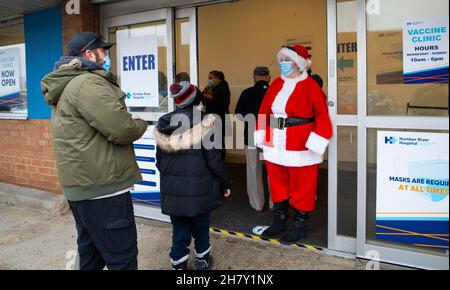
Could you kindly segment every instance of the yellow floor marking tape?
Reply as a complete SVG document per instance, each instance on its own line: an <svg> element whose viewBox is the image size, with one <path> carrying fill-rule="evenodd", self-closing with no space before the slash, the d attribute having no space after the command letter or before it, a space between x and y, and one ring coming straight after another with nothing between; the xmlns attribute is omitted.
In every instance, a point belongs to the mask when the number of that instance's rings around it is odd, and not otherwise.
<svg viewBox="0 0 450 290"><path fill-rule="evenodd" d="M221 229L211 228L210 227L210 231L213 232L220 233L224 235L228 235L237 236L242 238L246 238L261 241L265 241L269 242L273 244L280 244L293 247L299 248L303 248L315 251L323 251L323 249L322 248L304 244L298 243L292 244L286 243L276 239L271 239L265 238L258 236L241 233Z"/></svg>

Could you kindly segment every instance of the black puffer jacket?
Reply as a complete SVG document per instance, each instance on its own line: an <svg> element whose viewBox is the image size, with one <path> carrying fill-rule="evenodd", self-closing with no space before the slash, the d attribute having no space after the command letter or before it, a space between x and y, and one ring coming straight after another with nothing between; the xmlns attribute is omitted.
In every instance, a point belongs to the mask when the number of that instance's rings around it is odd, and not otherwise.
<svg viewBox="0 0 450 290"><path fill-rule="evenodd" d="M160 187L161 191L161 207L164 214L177 217L192 217L211 212L224 202L224 191L232 187L227 168L221 156L221 151L216 149L206 150L202 144L202 139L206 136L211 136L214 129L214 117L203 113L196 109L190 108L179 109L160 118L154 133L158 145L157 152L157 167L160 171L161 181ZM170 119L178 114L186 116L190 121L190 127L183 130L180 124L174 127L170 125ZM201 116L203 121L198 120L196 125L193 120L194 110Z"/></svg>

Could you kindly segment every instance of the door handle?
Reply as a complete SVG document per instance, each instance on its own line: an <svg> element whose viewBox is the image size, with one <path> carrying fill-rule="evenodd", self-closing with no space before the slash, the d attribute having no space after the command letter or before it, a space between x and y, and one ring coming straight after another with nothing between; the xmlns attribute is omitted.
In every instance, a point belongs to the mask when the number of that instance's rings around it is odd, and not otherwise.
<svg viewBox="0 0 450 290"><path fill-rule="evenodd" d="M334 107L335 103L333 101L329 101L328 104L329 107Z"/></svg>

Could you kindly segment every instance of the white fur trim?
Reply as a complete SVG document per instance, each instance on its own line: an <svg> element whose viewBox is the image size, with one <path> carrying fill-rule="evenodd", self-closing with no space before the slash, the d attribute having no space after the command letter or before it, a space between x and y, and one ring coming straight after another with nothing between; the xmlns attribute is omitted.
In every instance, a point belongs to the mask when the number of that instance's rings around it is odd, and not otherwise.
<svg viewBox="0 0 450 290"><path fill-rule="evenodd" d="M299 67L300 71L304 71L308 69L311 65L311 60L307 61L309 60L305 59L298 54L292 50L285 47L283 47L279 52L277 56L278 58L278 60L280 60L282 56L286 56L293 60L297 65Z"/></svg>
<svg viewBox="0 0 450 290"><path fill-rule="evenodd" d="M285 150L286 147L287 131L286 129L282 130L277 128L273 128L273 147L275 148L279 148Z"/></svg>
<svg viewBox="0 0 450 290"><path fill-rule="evenodd" d="M59 70L80 70L82 67L82 61L77 58L72 59L69 63L61 65L58 69Z"/></svg>
<svg viewBox="0 0 450 290"><path fill-rule="evenodd" d="M322 155L324 154L327 147L329 143L328 139L322 137L314 132L311 132L305 146L312 151Z"/></svg>
<svg viewBox="0 0 450 290"><path fill-rule="evenodd" d="M158 146L163 150L167 152L175 152L183 150L187 150L192 148L192 146L200 144L204 138L214 126L214 121L218 118L213 115L208 115L203 121L192 128L181 134L165 135L158 131L156 126L154 130L154 135Z"/></svg>
<svg viewBox="0 0 450 290"><path fill-rule="evenodd" d="M287 118L286 110L286 106L289 99L295 89L297 84L296 79L292 79L286 78L288 80L282 79L285 80L285 81L281 89L276 96L272 104L272 111L275 117L278 118Z"/></svg>
<svg viewBox="0 0 450 290"><path fill-rule="evenodd" d="M300 167L309 166L322 163L323 161L323 155L314 152L310 150L300 151L292 151L277 149L271 147L263 146L264 155L264 159L272 163L284 166L293 167Z"/></svg>
<svg viewBox="0 0 450 290"><path fill-rule="evenodd" d="M259 130L254 132L254 145L257 147L261 148L263 147L266 134L266 131L264 130Z"/></svg>

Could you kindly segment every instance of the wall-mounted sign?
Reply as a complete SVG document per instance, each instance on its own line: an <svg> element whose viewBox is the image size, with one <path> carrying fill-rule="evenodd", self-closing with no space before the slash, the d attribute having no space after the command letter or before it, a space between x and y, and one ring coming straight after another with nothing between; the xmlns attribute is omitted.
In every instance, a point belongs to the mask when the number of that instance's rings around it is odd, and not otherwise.
<svg viewBox="0 0 450 290"><path fill-rule="evenodd" d="M15 48L0 49L0 107L13 107L21 104L20 97L20 48L14 47Z"/></svg>
<svg viewBox="0 0 450 290"><path fill-rule="evenodd" d="M449 77L449 17L444 18L424 19L406 21L404 25L403 34L403 51L404 83L408 84L431 83L448 83Z"/></svg>
<svg viewBox="0 0 450 290"><path fill-rule="evenodd" d="M159 107L158 80L158 48L156 35L150 35L135 37L129 37L127 30L117 31L118 47L118 63L120 74L121 89L126 93L126 103L128 107Z"/></svg>
<svg viewBox="0 0 450 290"><path fill-rule="evenodd" d="M449 243L449 134L413 132L394 132L378 131L377 160L377 202L376 225L376 238L380 239L423 247L442 249L448 249Z"/></svg>

